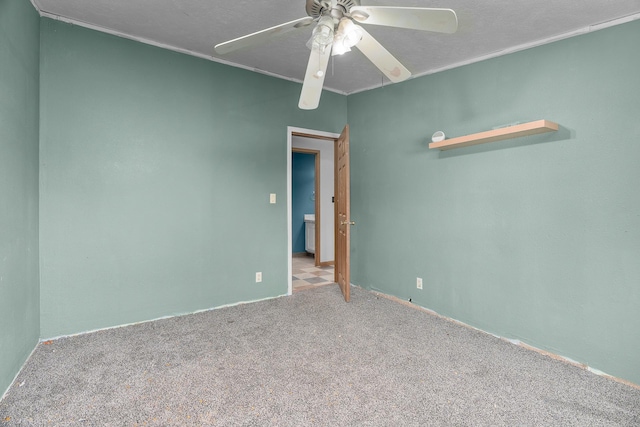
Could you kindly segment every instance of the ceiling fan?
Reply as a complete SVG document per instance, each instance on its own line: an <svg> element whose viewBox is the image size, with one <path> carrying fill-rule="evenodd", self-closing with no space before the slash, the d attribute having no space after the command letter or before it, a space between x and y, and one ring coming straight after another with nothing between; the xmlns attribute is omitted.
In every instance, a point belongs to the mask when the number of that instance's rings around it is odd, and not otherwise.
<svg viewBox="0 0 640 427"><path fill-rule="evenodd" d="M363 28L357 24L368 24L412 29L444 33L454 33L459 25L454 10L438 8L376 6L361 6L359 0L306 0L306 11L308 16L244 36L216 45L214 49L220 55L255 45L289 32L306 28L316 22L307 46L311 51L299 101L299 108L310 110L318 107L330 55L342 55L355 46L379 69L394 83L408 79L411 75L410 71L405 67Z"/></svg>

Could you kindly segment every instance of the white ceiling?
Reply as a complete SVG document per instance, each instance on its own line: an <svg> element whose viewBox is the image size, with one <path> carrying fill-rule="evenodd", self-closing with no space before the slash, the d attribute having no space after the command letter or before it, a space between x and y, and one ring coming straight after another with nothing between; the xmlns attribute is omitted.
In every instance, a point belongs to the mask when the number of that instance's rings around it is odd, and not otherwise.
<svg viewBox="0 0 640 427"><path fill-rule="evenodd" d="M258 47L221 56L213 53L213 45L305 16L305 0L67 0L31 0L42 15L156 45L296 81L303 81L309 53L305 46L313 26L283 36ZM640 0L362 0L363 5L383 5L451 8L456 11L459 21L458 33L450 35L367 25L366 29L409 69L414 76L427 74L590 31L640 18ZM325 88L341 93L350 94L383 85L382 74L357 49L342 56L332 57L325 81ZM385 77L384 84L390 84Z"/></svg>

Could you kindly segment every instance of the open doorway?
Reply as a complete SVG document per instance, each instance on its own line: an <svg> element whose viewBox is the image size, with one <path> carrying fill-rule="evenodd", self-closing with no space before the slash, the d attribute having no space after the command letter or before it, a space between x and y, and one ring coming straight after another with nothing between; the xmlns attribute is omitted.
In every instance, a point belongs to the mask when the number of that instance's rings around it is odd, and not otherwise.
<svg viewBox="0 0 640 427"><path fill-rule="evenodd" d="M319 162L317 176L316 174L317 186L315 196L315 251L313 259L313 274L326 278L324 269L333 268L335 247L334 238L335 232L334 187L334 150L338 134L300 128L288 127L287 164L287 200L288 222L288 294L293 293L293 258L294 250L293 231L292 174L292 152L297 151L315 151ZM301 218L296 218L296 228L300 228ZM308 279L320 284L321 281L309 277ZM296 215L301 216L299 210Z"/></svg>
<svg viewBox="0 0 640 427"><path fill-rule="evenodd" d="M321 198L320 179L321 175L320 164L320 150L314 150L296 147L294 137L294 145L291 150L292 172L292 257L312 257L314 266L320 266L320 231L322 218L320 206Z"/></svg>

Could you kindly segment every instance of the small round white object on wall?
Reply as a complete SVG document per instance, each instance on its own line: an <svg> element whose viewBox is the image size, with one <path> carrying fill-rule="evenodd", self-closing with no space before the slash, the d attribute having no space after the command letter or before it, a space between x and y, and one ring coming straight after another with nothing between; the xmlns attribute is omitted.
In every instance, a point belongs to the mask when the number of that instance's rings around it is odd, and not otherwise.
<svg viewBox="0 0 640 427"><path fill-rule="evenodd" d="M436 131L432 136L432 142L440 142L444 140L445 139L445 135L444 132L440 131Z"/></svg>

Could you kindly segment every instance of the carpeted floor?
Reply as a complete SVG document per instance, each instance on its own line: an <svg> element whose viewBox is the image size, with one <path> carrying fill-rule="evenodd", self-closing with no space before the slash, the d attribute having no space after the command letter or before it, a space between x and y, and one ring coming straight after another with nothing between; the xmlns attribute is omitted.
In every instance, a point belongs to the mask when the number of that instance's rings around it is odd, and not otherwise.
<svg viewBox="0 0 640 427"><path fill-rule="evenodd" d="M40 344L0 405L0 426L134 426L138 425L237 426L451 426L583 426L640 426L640 390L591 373L357 288L352 288L352 303L344 304L338 286L324 286L287 297L82 335Z"/></svg>

